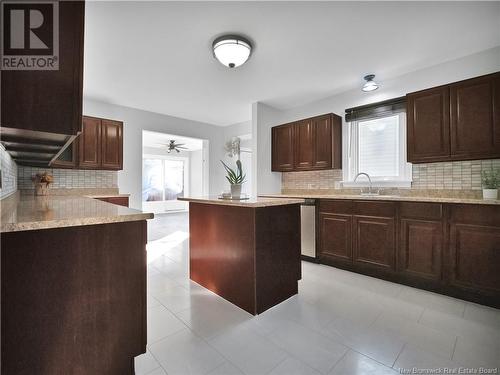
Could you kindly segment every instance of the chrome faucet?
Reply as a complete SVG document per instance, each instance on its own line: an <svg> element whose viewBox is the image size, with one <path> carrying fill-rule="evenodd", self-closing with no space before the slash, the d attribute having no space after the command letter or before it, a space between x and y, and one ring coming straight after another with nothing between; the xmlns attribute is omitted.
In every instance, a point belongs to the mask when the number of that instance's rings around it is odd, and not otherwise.
<svg viewBox="0 0 500 375"><path fill-rule="evenodd" d="M364 172L361 172L357 174L354 180L355 183L357 179L357 178L362 175L366 176L368 178L369 182L369 188L367 196L368 195L378 195L379 193L378 191L374 193L372 190L372 182L370 177L369 174L368 174Z"/></svg>

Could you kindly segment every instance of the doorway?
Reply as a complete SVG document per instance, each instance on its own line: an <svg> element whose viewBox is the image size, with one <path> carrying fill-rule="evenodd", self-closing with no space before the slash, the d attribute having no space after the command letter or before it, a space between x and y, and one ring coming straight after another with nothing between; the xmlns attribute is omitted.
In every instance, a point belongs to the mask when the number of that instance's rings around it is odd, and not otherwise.
<svg viewBox="0 0 500 375"><path fill-rule="evenodd" d="M143 136L142 194L142 208L147 211L159 214L163 213L184 211L188 210L188 203L176 199L187 196L204 195L204 188L207 184L203 182L208 176L205 170L204 149L207 145L203 140L156 132L144 131Z"/></svg>

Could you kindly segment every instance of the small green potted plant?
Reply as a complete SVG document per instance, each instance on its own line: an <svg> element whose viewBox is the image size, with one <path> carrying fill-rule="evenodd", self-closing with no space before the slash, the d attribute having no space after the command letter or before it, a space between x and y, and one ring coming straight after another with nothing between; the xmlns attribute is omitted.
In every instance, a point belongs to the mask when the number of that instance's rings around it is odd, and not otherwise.
<svg viewBox="0 0 500 375"><path fill-rule="evenodd" d="M498 195L498 188L500 185L500 170L496 169L488 170L483 170L482 175L483 199L497 199Z"/></svg>
<svg viewBox="0 0 500 375"><path fill-rule="evenodd" d="M242 172L242 165L240 160L236 160L236 171L231 168L225 163L221 159L221 163L222 163L227 173L226 178L230 184L231 188L231 197L234 199L239 199L241 196L241 187L245 180L246 175Z"/></svg>

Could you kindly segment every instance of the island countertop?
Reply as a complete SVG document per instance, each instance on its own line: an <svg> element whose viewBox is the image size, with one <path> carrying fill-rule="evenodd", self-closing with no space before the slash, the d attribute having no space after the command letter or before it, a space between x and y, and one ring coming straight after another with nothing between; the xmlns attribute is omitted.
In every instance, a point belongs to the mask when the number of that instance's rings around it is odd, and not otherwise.
<svg viewBox="0 0 500 375"><path fill-rule="evenodd" d="M153 218L153 214L121 206L82 196L27 196L16 194L2 200L0 204L1 211L0 233L77 226L144 220Z"/></svg>
<svg viewBox="0 0 500 375"><path fill-rule="evenodd" d="M178 200L191 202L198 203L219 205L232 206L255 208L274 206L290 205L295 204L299 204L304 203L304 199L298 198L286 198L276 197L272 198L262 197L252 197L248 199L244 200L237 200L221 199L217 197L211 196L213 197L207 196L209 197L187 197L177 198Z"/></svg>

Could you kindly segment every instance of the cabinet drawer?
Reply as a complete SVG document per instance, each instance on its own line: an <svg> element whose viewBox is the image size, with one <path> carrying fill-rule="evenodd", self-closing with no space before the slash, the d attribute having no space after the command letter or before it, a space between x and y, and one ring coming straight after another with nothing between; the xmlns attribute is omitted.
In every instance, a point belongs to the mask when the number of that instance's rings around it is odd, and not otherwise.
<svg viewBox="0 0 500 375"><path fill-rule="evenodd" d="M319 212L326 213L349 214L353 213L353 201L349 200L329 200L321 199L319 205Z"/></svg>
<svg viewBox="0 0 500 375"><path fill-rule="evenodd" d="M385 202L363 201L355 201L353 209L355 214L364 216L387 217L393 217L395 216L397 204L393 202Z"/></svg>
<svg viewBox="0 0 500 375"><path fill-rule="evenodd" d="M458 223L485 225L500 227L500 205L482 205L460 204L450 205L450 218L453 223Z"/></svg>
<svg viewBox="0 0 500 375"><path fill-rule="evenodd" d="M443 215L443 211L442 204L436 203L409 202L408 202L400 202L400 214L402 218L424 219L435 220L441 220Z"/></svg>

